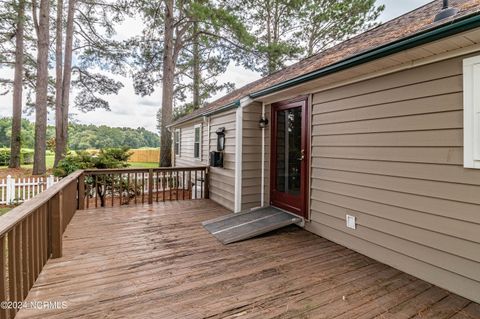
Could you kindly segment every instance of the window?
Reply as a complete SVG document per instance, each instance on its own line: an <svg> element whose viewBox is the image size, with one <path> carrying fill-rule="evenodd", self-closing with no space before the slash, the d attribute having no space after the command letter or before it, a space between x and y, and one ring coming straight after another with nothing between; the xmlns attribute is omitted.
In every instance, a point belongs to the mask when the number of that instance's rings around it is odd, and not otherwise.
<svg viewBox="0 0 480 319"><path fill-rule="evenodd" d="M464 167L480 169L480 56L465 59L463 64L464 88Z"/></svg>
<svg viewBox="0 0 480 319"><path fill-rule="evenodd" d="M174 132L174 151L175 155L180 155L180 142L181 134L180 129L176 129Z"/></svg>
<svg viewBox="0 0 480 319"><path fill-rule="evenodd" d="M202 136L201 124L194 126L194 158L197 159L201 160L201 134Z"/></svg>

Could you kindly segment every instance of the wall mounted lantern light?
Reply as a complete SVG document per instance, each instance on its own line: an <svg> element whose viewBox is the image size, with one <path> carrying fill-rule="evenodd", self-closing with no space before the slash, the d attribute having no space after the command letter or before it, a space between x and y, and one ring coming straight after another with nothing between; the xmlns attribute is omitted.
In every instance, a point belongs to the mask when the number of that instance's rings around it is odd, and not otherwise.
<svg viewBox="0 0 480 319"><path fill-rule="evenodd" d="M269 122L267 118L263 117L262 117L259 122L259 127L263 129L264 128L266 128Z"/></svg>

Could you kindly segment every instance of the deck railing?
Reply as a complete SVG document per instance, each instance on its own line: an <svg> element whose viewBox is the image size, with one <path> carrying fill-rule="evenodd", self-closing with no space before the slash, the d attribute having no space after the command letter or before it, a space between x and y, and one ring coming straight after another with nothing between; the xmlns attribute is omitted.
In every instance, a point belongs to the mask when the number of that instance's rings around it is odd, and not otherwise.
<svg viewBox="0 0 480 319"><path fill-rule="evenodd" d="M79 208L108 207L132 204L160 202L175 200L202 199L209 197L208 183L209 179L208 166L191 167L155 168L146 169L140 168L84 170L84 180L80 185L83 190Z"/></svg>
<svg viewBox="0 0 480 319"><path fill-rule="evenodd" d="M199 167L138 169L110 169L77 171L64 178L43 192L12 210L0 218L0 302L4 302L0 308L0 318L13 318L17 312L17 307L26 297L48 259L61 257L63 244L62 240L64 231L77 210L88 207L109 206L140 203L150 203L164 201L208 198L208 167L200 166Z"/></svg>
<svg viewBox="0 0 480 319"><path fill-rule="evenodd" d="M64 230L77 209L78 187L78 181L83 172L75 172L33 198L19 206L0 218L0 301L4 302L0 308L0 318L13 318L16 314L19 303L24 300L45 264L50 257L60 257L62 253L62 237Z"/></svg>

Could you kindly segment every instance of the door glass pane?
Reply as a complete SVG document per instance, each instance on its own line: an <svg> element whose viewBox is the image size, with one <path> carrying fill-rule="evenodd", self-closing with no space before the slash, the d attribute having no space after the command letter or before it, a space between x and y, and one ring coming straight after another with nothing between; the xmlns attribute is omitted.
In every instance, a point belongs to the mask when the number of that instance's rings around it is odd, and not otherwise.
<svg viewBox="0 0 480 319"><path fill-rule="evenodd" d="M284 192L293 195L297 195L300 193L301 177L301 151L302 107L285 110L276 112L276 187L277 192Z"/></svg>

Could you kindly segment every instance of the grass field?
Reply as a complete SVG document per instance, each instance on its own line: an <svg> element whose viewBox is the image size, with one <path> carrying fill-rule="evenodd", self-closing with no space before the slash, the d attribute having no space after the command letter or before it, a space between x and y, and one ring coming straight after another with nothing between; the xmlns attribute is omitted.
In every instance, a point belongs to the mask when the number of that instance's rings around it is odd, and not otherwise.
<svg viewBox="0 0 480 319"><path fill-rule="evenodd" d="M3 208L0 207L0 216L6 213L12 209L12 208L7 207Z"/></svg>
<svg viewBox="0 0 480 319"><path fill-rule="evenodd" d="M130 166L128 167L139 168L154 168L159 167L159 164L157 163L139 163L129 162Z"/></svg>
<svg viewBox="0 0 480 319"><path fill-rule="evenodd" d="M153 168L158 167L158 163L155 162L151 163L138 163L130 162L130 167L141 168ZM47 169L49 169L53 167L54 161L54 155L47 155L46 158L46 163ZM33 164L29 164L31 165L22 165L22 168L32 169L33 168ZM6 166L0 166L0 170L2 168L6 168Z"/></svg>

